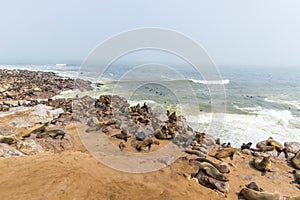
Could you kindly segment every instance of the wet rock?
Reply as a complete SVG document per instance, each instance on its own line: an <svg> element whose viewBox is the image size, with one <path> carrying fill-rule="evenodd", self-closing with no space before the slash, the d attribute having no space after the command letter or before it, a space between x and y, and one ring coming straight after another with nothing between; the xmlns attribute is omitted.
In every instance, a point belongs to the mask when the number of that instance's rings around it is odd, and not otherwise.
<svg viewBox="0 0 300 200"><path fill-rule="evenodd" d="M22 153L15 148L7 144L1 143L0 144L0 157L8 158L14 156L21 156L24 154Z"/></svg>
<svg viewBox="0 0 300 200"><path fill-rule="evenodd" d="M300 143L298 142L285 142L284 145L285 149L286 147L287 152L293 153L296 154L300 149Z"/></svg>

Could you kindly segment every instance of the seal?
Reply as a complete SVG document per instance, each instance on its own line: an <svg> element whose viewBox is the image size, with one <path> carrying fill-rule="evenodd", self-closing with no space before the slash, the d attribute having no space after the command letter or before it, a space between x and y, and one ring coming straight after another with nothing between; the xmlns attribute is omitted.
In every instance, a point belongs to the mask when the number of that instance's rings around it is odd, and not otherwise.
<svg viewBox="0 0 300 200"><path fill-rule="evenodd" d="M166 133L165 135L159 128L158 130L156 130L155 138L156 137L158 139L164 140L167 139Z"/></svg>
<svg viewBox="0 0 300 200"><path fill-rule="evenodd" d="M49 122L46 123L40 127L36 129L35 129L29 133L29 137L30 135L31 134L38 134L42 133L46 131L46 127L47 129L49 125Z"/></svg>
<svg viewBox="0 0 300 200"><path fill-rule="evenodd" d="M231 160L233 160L233 158L234 154L239 150L236 148L228 147L223 149L222 149L217 152L214 156L215 157L218 159L230 157Z"/></svg>
<svg viewBox="0 0 300 200"><path fill-rule="evenodd" d="M122 129L121 133L119 134L112 135L111 137L116 137L116 138L124 140L126 143L128 139L128 138L132 137L130 136L127 129Z"/></svg>
<svg viewBox="0 0 300 200"><path fill-rule="evenodd" d="M17 140L11 137L1 136L0 137L0 143L5 143L9 145L16 145L17 144Z"/></svg>
<svg viewBox="0 0 300 200"><path fill-rule="evenodd" d="M200 162L196 160L190 160L190 164L198 168L198 171L202 170L209 176L218 180L223 181L228 181L227 177L223 174L216 168L211 164L207 162Z"/></svg>
<svg viewBox="0 0 300 200"><path fill-rule="evenodd" d="M206 155L200 151L196 150L185 150L186 153L191 154L198 155L196 156L202 157L206 157Z"/></svg>
<svg viewBox="0 0 300 200"><path fill-rule="evenodd" d="M243 188L238 195L243 197L247 200L279 200L280 198L280 194L276 193L272 193L262 192L257 191L247 188Z"/></svg>
<svg viewBox="0 0 300 200"><path fill-rule="evenodd" d="M247 144L243 143L241 147L241 150L246 149L250 149L252 145L252 142L248 142Z"/></svg>
<svg viewBox="0 0 300 200"><path fill-rule="evenodd" d="M275 150L275 146L262 146L260 147L259 147L258 151L262 151L263 152L267 151L271 151Z"/></svg>
<svg viewBox="0 0 300 200"><path fill-rule="evenodd" d="M277 151L281 152L283 150L283 146L278 142L276 141L271 137L269 137L267 141L267 145L270 146L274 146Z"/></svg>
<svg viewBox="0 0 300 200"><path fill-rule="evenodd" d="M297 169L300 170L300 151L298 151L296 155L292 158L291 163L292 166Z"/></svg>
<svg viewBox="0 0 300 200"><path fill-rule="evenodd" d="M256 182L251 182L250 184L246 185L247 188L260 192L261 192L265 191L257 185Z"/></svg>
<svg viewBox="0 0 300 200"><path fill-rule="evenodd" d="M262 176L264 176L267 171L271 171L271 157L269 156L270 157L265 157L262 159L258 158L254 158L253 161L253 166L258 170L262 172Z"/></svg>
<svg viewBox="0 0 300 200"><path fill-rule="evenodd" d="M159 141L156 141L151 138L148 138L138 144L136 147L137 150L140 151L144 148L147 148L148 147L150 151L152 145L154 144L158 145L160 144Z"/></svg>
<svg viewBox="0 0 300 200"><path fill-rule="evenodd" d="M124 141L120 142L119 147L119 148L122 152L126 147L126 145L122 142Z"/></svg>
<svg viewBox="0 0 300 200"><path fill-rule="evenodd" d="M229 185L227 181L220 181L215 179L211 177L206 174L201 169L196 176L195 176L200 184L206 187L213 188L211 189L216 189L224 193L228 193L229 189Z"/></svg>
<svg viewBox="0 0 300 200"><path fill-rule="evenodd" d="M54 129L50 130L43 132L37 134L36 137L37 138L44 138L49 136L50 137L54 139L57 139L58 136L61 136L61 140L64 139L65 135L65 132L59 129Z"/></svg>
<svg viewBox="0 0 300 200"><path fill-rule="evenodd" d="M216 168L222 173L230 173L230 170L227 165L221 163L219 164L213 162L205 158L198 158L195 160L202 162L206 162L211 164Z"/></svg>
<svg viewBox="0 0 300 200"><path fill-rule="evenodd" d="M296 196L294 197L290 197L286 200L300 200L300 196Z"/></svg>

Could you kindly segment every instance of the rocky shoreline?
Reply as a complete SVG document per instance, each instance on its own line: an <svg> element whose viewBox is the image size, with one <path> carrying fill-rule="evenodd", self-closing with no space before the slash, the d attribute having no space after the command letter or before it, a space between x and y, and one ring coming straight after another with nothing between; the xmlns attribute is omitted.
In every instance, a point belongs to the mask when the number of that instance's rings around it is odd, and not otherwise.
<svg viewBox="0 0 300 200"><path fill-rule="evenodd" d="M0 95L1 108L0 117L1 121L0 128L0 156L7 159L26 156L34 157L42 153L46 154L47 152L60 153L67 151L74 151L80 142L74 132L69 132L67 126L78 123L84 126L84 134L104 134L119 150L137 153L147 153L162 149L169 143L173 143L183 150L182 157L173 163L167 163L170 167L178 165L185 167L176 169L176 173L183 177L189 182L197 181L202 186L219 194L220 199L260 199L300 199L300 142L287 142L283 144L266 135L266 140L260 142L253 148L251 142L245 141L241 148L232 147L230 143L224 143L208 134L195 131L189 126L183 116L177 116L176 112L169 112L163 113L153 110L145 104L130 106L126 99L115 95L101 95L97 100L88 96L70 99L51 99L62 91L74 89L87 90L92 89L91 82L60 77L53 73L43 72L34 72L23 70L1 70ZM260 185L265 181L275 181L281 174L285 174L282 178L283 185L294 193L280 193L267 190L265 185ZM240 182L249 182L244 185L240 184L238 188L230 186L237 184L233 180L232 173L250 174L245 181L241 178ZM244 163L242 168L237 169L237 163ZM249 172L243 172L244 168L249 168ZM257 171L260 176L253 176ZM260 179L260 184L255 181ZM20 103L21 99L26 103ZM3 158L0 162L5 162Z"/></svg>

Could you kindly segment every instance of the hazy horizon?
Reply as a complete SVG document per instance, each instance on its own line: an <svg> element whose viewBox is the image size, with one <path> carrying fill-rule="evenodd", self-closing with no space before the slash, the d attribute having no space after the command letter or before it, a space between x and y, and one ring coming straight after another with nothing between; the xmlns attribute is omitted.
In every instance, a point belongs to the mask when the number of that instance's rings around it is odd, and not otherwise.
<svg viewBox="0 0 300 200"><path fill-rule="evenodd" d="M2 2L0 9L0 23L1 27L0 38L0 64L53 64L58 63L81 64L93 49L108 38L121 32L143 27L154 27L171 29L186 35L204 47L217 66L243 66L284 67L291 66L296 67L300 66L299 54L300 50L300 15L298 11L300 7L300 2L295 0L285 1L276 0L258 1L244 1L232 0L224 2L215 1L191 1L187 3L170 1L140 1L136 0L128 2L107 1L91 1L85 2L68 0L61 2L57 0L40 2L31 0L25 2L13 0L8 2Z"/></svg>

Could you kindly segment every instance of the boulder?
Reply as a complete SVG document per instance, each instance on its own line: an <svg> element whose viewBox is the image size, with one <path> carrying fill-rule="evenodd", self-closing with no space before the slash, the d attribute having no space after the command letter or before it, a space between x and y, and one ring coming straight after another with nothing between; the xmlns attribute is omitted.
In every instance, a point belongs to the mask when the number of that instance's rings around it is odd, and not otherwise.
<svg viewBox="0 0 300 200"><path fill-rule="evenodd" d="M32 155L46 151L38 144L37 144L35 140L29 139L24 141L20 144L18 144L18 150L25 154L26 155Z"/></svg>
<svg viewBox="0 0 300 200"><path fill-rule="evenodd" d="M8 158L14 156L21 156L24 154L22 153L15 148L9 145L4 143L0 143L0 157Z"/></svg>
<svg viewBox="0 0 300 200"><path fill-rule="evenodd" d="M300 143L298 142L285 142L284 145L287 151L288 152L296 154L300 149Z"/></svg>

